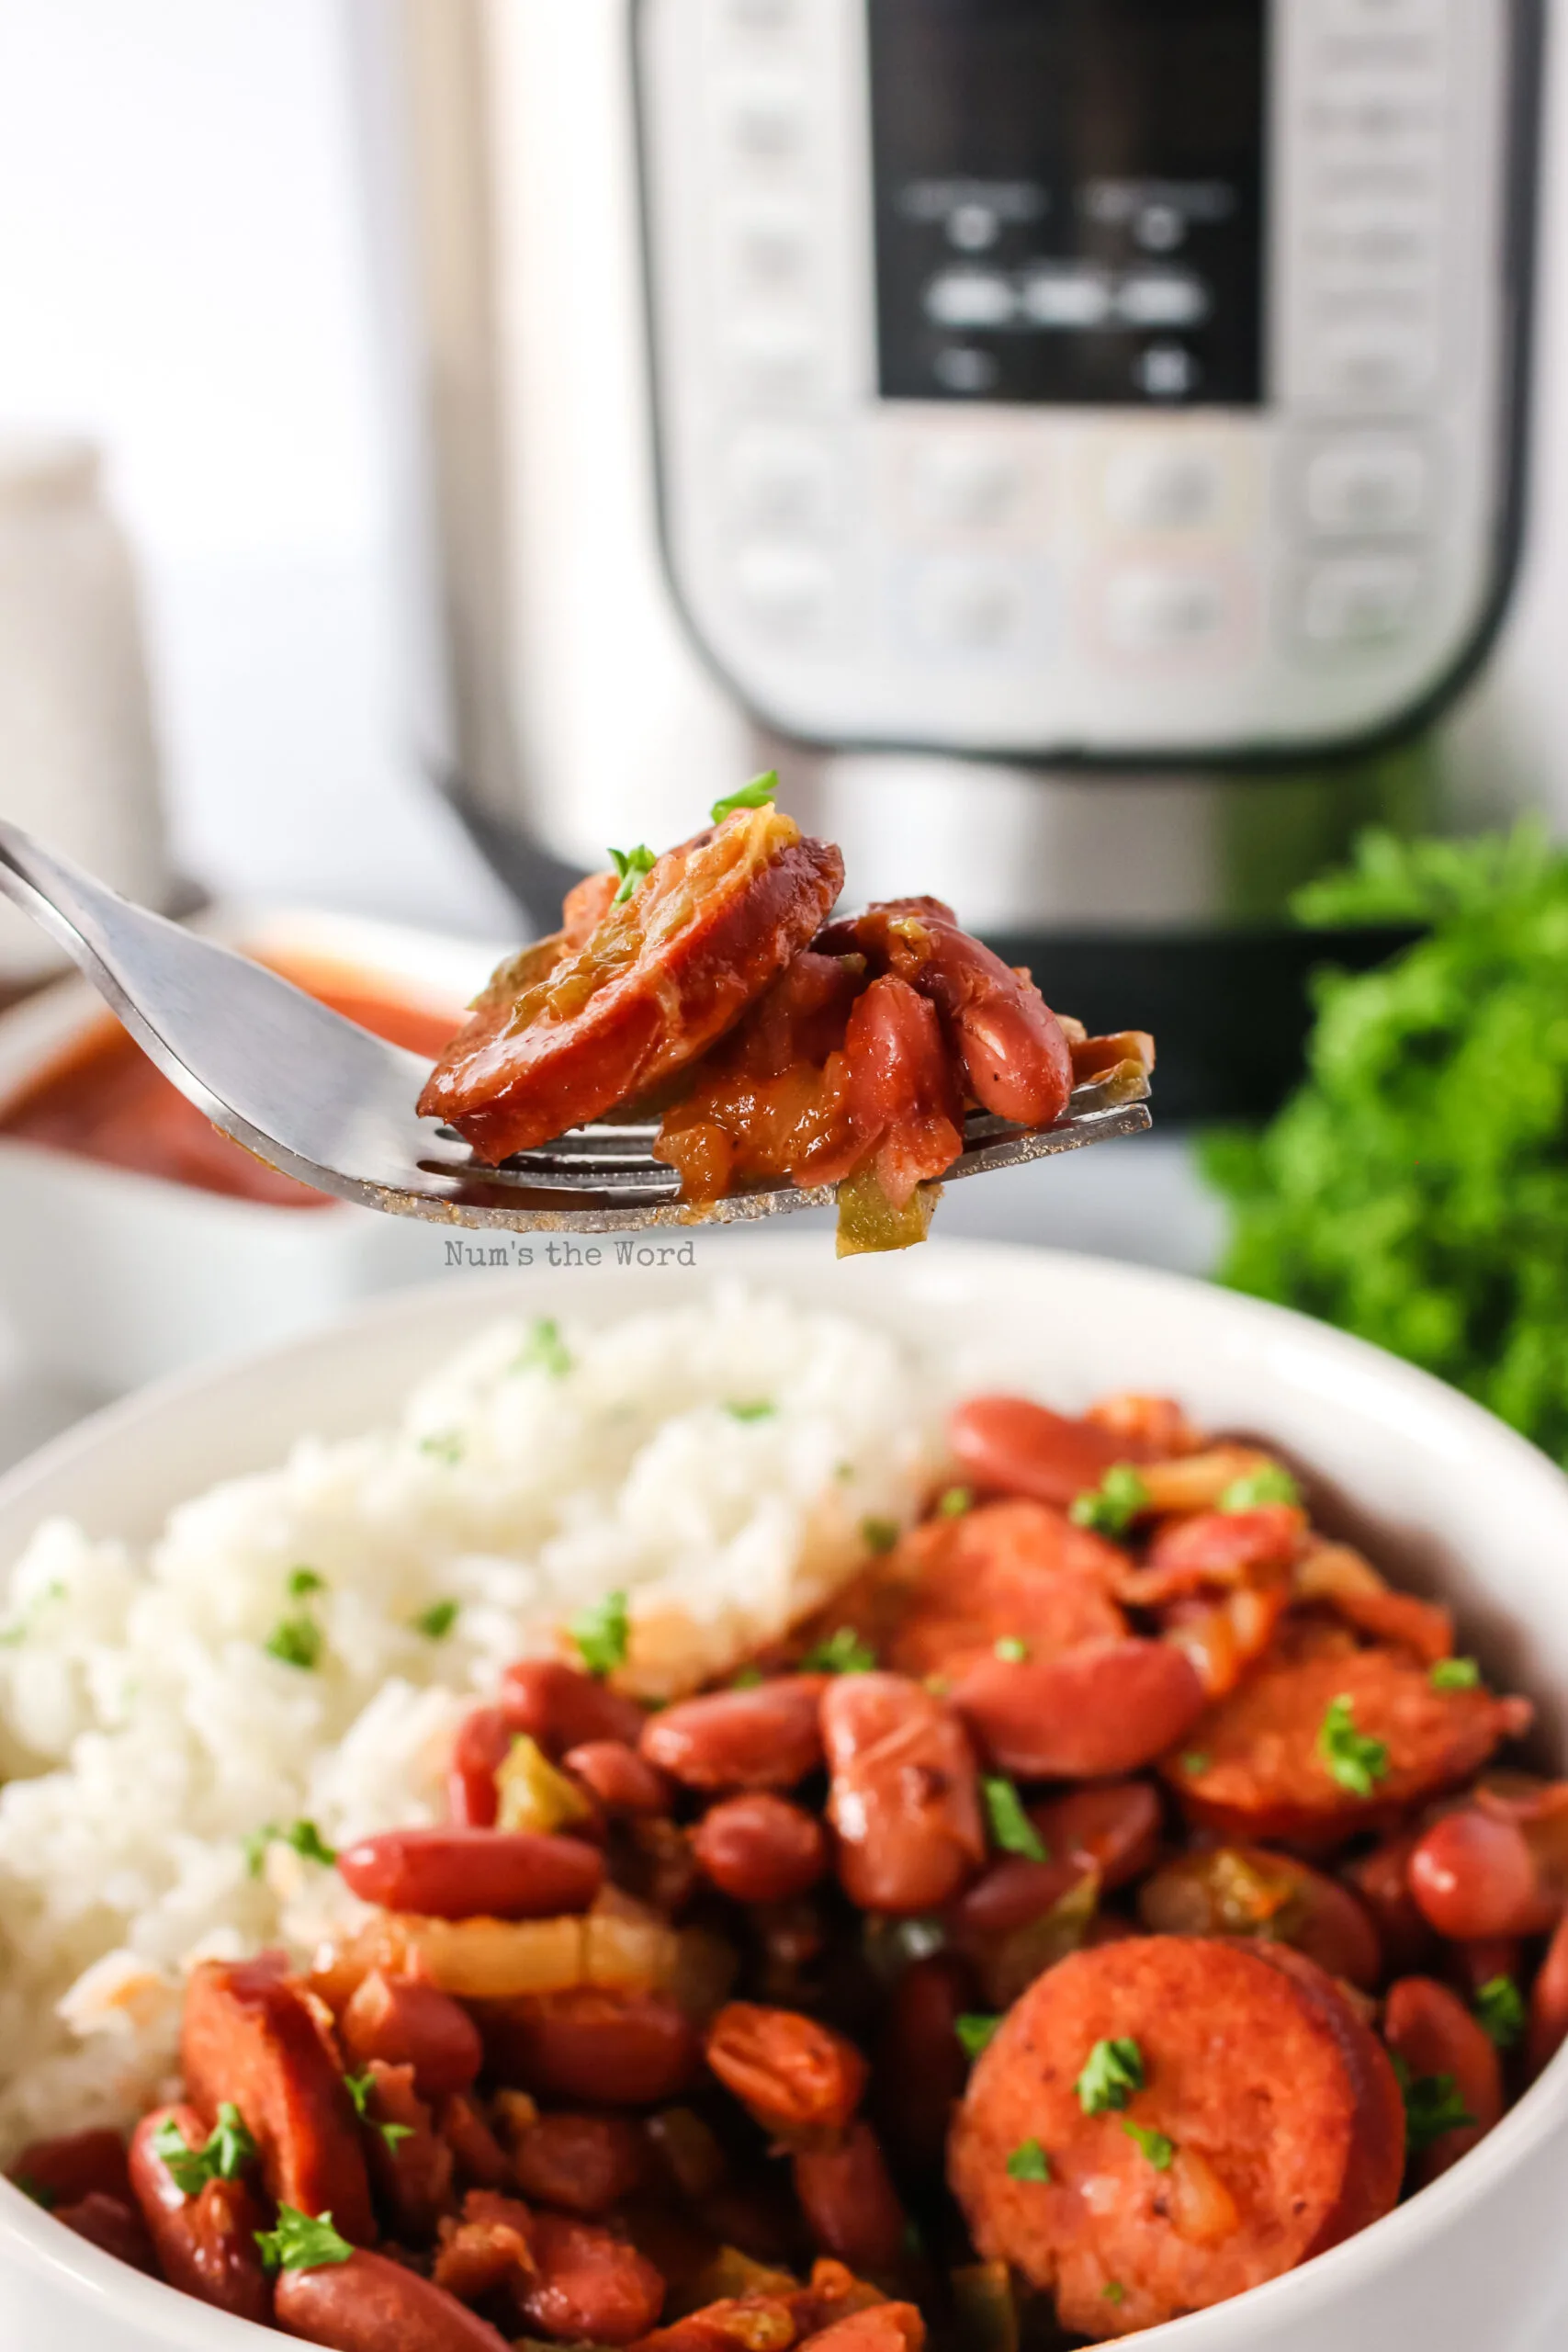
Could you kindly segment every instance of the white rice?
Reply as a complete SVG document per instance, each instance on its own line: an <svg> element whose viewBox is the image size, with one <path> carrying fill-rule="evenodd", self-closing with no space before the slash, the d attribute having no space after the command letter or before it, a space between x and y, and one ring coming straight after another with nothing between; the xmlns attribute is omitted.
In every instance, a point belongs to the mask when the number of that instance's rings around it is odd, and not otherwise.
<svg viewBox="0 0 1568 2352"><path fill-rule="evenodd" d="M492 1327L413 1393L399 1426L330 1445L306 1436L281 1467L221 1485L176 1509L145 1556L59 1520L41 1527L10 1572L0 1616L0 2154L3 2161L31 2136L130 2118L164 2093L174 2068L182 1974L197 1958L286 1943L301 1954L353 1906L333 1872L274 1842L258 1877L247 1871L244 1841L265 1824L311 1820L333 1846L383 1826L438 1819L453 1726L513 1657L558 1648L563 1621L617 1589L632 1597L631 1678L644 1692L671 1693L717 1673L826 1597L863 1557L863 1521L908 1518L935 1463L931 1392L917 1365L883 1334L732 1287L687 1308L560 1334L569 1367L523 1322ZM304 1616L321 1632L314 1669L278 1661L265 1646L281 1621ZM412 1622L447 1600L461 1605L450 1634L433 1641ZM321 1589L290 1595L299 1568L321 1579Z"/></svg>

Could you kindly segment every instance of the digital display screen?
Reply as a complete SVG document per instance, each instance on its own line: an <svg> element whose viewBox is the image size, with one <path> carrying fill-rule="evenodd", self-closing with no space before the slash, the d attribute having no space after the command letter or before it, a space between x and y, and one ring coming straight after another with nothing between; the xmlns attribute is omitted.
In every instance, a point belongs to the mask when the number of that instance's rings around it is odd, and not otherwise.
<svg viewBox="0 0 1568 2352"><path fill-rule="evenodd" d="M881 393L890 399L1174 406L1259 404L1264 400L1262 285L1267 0L870 0Z"/></svg>

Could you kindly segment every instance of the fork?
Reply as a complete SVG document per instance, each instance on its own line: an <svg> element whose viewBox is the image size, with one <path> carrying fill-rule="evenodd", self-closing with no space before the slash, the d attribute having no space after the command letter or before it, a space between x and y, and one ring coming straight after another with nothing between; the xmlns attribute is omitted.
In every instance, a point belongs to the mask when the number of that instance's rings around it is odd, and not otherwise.
<svg viewBox="0 0 1568 2352"><path fill-rule="evenodd" d="M778 1184L738 1193L699 1212L680 1201L678 1175L651 1159L657 1122L598 1121L488 1169L453 1131L414 1112L428 1065L348 1021L271 970L123 899L70 860L0 820L0 892L45 929L72 957L158 1068L216 1126L266 1164L316 1190L389 1213L464 1227L597 1232L697 1222L749 1220L832 1202L835 1187ZM1048 1130L1022 1129L987 1114L970 1114L964 1150L942 1181L979 1175L1149 1128L1146 1079L1125 1069L1077 1087L1063 1117Z"/></svg>

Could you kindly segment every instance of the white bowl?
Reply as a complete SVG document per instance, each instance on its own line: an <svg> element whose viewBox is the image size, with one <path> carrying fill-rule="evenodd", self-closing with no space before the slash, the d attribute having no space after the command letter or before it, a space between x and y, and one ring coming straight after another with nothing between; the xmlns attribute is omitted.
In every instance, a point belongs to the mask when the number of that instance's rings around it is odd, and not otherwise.
<svg viewBox="0 0 1568 2352"><path fill-rule="evenodd" d="M1170 1275L1042 1252L939 1242L909 1257L835 1263L820 1236L758 1241L730 1271L941 1345L964 1380L1021 1386L1071 1408L1107 1390L1132 1386L1173 1392L1207 1425L1263 1432L1357 1510L1371 1541L1415 1578L1442 1587L1495 1674L1540 1700L1549 1744L1560 1743L1568 1685L1568 1483L1544 1457L1473 1405L1420 1373L1307 1319ZM694 1278L666 1270L506 1273L383 1301L312 1339L182 1380L114 1408L0 1480L0 1560L13 1556L41 1517L69 1511L95 1532L150 1537L170 1504L219 1477L270 1464L304 1430L344 1436L389 1414L415 1378L487 1316L508 1308L607 1319L689 1294ZM1563 2053L1472 2155L1406 2205L1327 2256L1245 2297L1146 2333L1148 2352L1517 2352L1564 2337L1553 2300L1565 2282L1561 2216L1568 2156L1568 2052ZM276 2338L139 2277L74 2238L8 2185L0 2183L0 2345L28 2352L236 2352Z"/></svg>

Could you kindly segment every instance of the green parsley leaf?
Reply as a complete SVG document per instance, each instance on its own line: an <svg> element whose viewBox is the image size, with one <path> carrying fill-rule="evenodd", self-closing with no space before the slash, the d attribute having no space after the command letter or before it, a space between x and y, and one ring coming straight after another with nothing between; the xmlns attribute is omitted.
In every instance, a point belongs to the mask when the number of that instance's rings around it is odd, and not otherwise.
<svg viewBox="0 0 1568 2352"><path fill-rule="evenodd" d="M1119 2306L1124 2302L1126 2290L1122 2283L1116 2279L1110 2279L1101 2290L1102 2298L1114 2306Z"/></svg>
<svg viewBox="0 0 1568 2352"><path fill-rule="evenodd" d="M555 1380L565 1376L573 1369L573 1360L561 1337L558 1322L552 1317L536 1319L526 1340L510 1368L514 1374L537 1369Z"/></svg>
<svg viewBox="0 0 1568 2352"><path fill-rule="evenodd" d="M1128 2037L1098 2041L1094 2045L1077 2082L1077 2091L1082 2111L1089 2115L1127 2109L1134 2096L1145 2087L1145 2073L1138 2041Z"/></svg>
<svg viewBox="0 0 1568 2352"><path fill-rule="evenodd" d="M1169 2170L1176 2152L1174 2143L1156 2129L1140 2125L1123 2116L1122 2129L1135 2141L1144 2154L1156 2171Z"/></svg>
<svg viewBox="0 0 1568 2352"><path fill-rule="evenodd" d="M281 1835L276 1824L269 1823L245 1836L241 1841L247 1874L254 1879L260 1879L265 1866L266 1851L270 1844Z"/></svg>
<svg viewBox="0 0 1568 2352"><path fill-rule="evenodd" d="M302 1671L314 1670L320 1663L324 1639L321 1627L310 1614L299 1612L279 1621L263 1645L265 1654L286 1665Z"/></svg>
<svg viewBox="0 0 1568 2352"><path fill-rule="evenodd" d="M9 2176L13 2185L45 2211L53 2211L61 2201L57 2191L26 2173L18 2173Z"/></svg>
<svg viewBox="0 0 1568 2352"><path fill-rule="evenodd" d="M730 1679L730 1688L739 1690L753 1689L761 1686L765 1679L760 1668L751 1663L739 1668Z"/></svg>
<svg viewBox="0 0 1568 2352"><path fill-rule="evenodd" d="M711 820L715 825L721 824L730 814L742 809L755 809L770 805L776 799L780 786L777 772L769 770L730 795L716 801L710 810Z"/></svg>
<svg viewBox="0 0 1568 2352"><path fill-rule="evenodd" d="M612 906L618 906L630 899L657 862L656 854L645 844L639 844L626 854L612 848L608 854L621 880L612 902Z"/></svg>
<svg viewBox="0 0 1568 2352"><path fill-rule="evenodd" d="M1049 2183L1052 2177L1049 2159L1039 2140L1032 2138L1024 2142L1010 2154L1007 2161L1006 2170L1009 2177L1018 2181L1035 2183Z"/></svg>
<svg viewBox="0 0 1568 2352"><path fill-rule="evenodd" d="M775 1417L778 1409L775 1404L766 1401L730 1403L725 1408L731 1418L742 1424L757 1423Z"/></svg>
<svg viewBox="0 0 1568 2352"><path fill-rule="evenodd" d="M438 1460L449 1466L456 1466L462 1461L465 1448L462 1436L456 1431L430 1432L419 1440L419 1451Z"/></svg>
<svg viewBox="0 0 1568 2352"><path fill-rule="evenodd" d="M287 1590L290 1598L302 1599L326 1589L326 1580L314 1569L307 1566L299 1566L291 1571L287 1580Z"/></svg>
<svg viewBox="0 0 1568 2352"><path fill-rule="evenodd" d="M582 1611L570 1622L569 1632L589 1673L603 1679L626 1661L629 1645L629 1621L626 1590L615 1590Z"/></svg>
<svg viewBox="0 0 1568 2352"><path fill-rule="evenodd" d="M394 2149L401 2141L413 2136L413 2128L403 2124L383 2121L371 2115L370 2103L374 2094L375 2079L371 2069L359 2074L344 2074L343 2079L359 2119L376 2130L389 2149Z"/></svg>
<svg viewBox="0 0 1568 2352"><path fill-rule="evenodd" d="M817 1645L801 1658L798 1671L845 1675L875 1671L878 1665L877 1653L864 1642L852 1627L841 1626L824 1641Z"/></svg>
<svg viewBox="0 0 1568 2352"><path fill-rule="evenodd" d="M1365 1800L1374 1793L1377 1782L1387 1776L1390 1768L1387 1744L1357 1731L1350 1697L1342 1693L1330 1702L1317 1737L1317 1755L1333 1779L1349 1794Z"/></svg>
<svg viewBox="0 0 1568 2352"><path fill-rule="evenodd" d="M937 1515L943 1518L956 1518L966 1514L974 1507L975 1498L973 1488L962 1486L954 1486L945 1490L939 1498L936 1507Z"/></svg>
<svg viewBox="0 0 1568 2352"><path fill-rule="evenodd" d="M277 2226L274 2231L254 2233L265 2269L271 2274L278 2269L305 2270L344 2264L352 2258L355 2249L334 2230L331 2211L313 2218L285 2203L277 2207Z"/></svg>
<svg viewBox="0 0 1568 2352"><path fill-rule="evenodd" d="M1505 1973L1490 1979L1476 1991L1473 2005L1477 2018L1495 2045L1505 2052L1515 2047L1523 2040L1528 2021L1526 2006L1514 1978Z"/></svg>
<svg viewBox="0 0 1568 2352"><path fill-rule="evenodd" d="M1108 1537L1120 1536L1148 1504L1147 1487L1135 1466L1119 1463L1108 1469L1099 1487L1080 1494L1071 1505L1069 1515L1075 1524Z"/></svg>
<svg viewBox="0 0 1568 2352"><path fill-rule="evenodd" d="M897 1521L881 1517L867 1517L860 1522L862 1538L870 1551L877 1555L886 1555L896 1547L900 1538L901 1529Z"/></svg>
<svg viewBox="0 0 1568 2352"><path fill-rule="evenodd" d="M1201 1751L1187 1751L1179 1759L1182 1771L1191 1777L1199 1777L1209 1770L1212 1759L1207 1753Z"/></svg>
<svg viewBox="0 0 1568 2352"><path fill-rule="evenodd" d="M994 1654L1001 1662L1019 1663L1027 1661L1030 1655L1029 1645L1021 1638L1015 1636L1003 1636L994 1643Z"/></svg>
<svg viewBox="0 0 1568 2352"><path fill-rule="evenodd" d="M338 1859L336 1849L326 1843L315 1823L309 1819L300 1818L277 1833L283 1842L302 1858L327 1867L334 1866Z"/></svg>
<svg viewBox="0 0 1568 2352"><path fill-rule="evenodd" d="M955 2034L966 2054L972 2059L977 2059L988 2046L1004 2021L1000 2015L973 2013L959 2016L954 2022Z"/></svg>
<svg viewBox="0 0 1568 2352"><path fill-rule="evenodd" d="M1050 1860L1049 1852L1024 1810L1014 1782L1003 1776L984 1776L981 1784L992 1837L997 1846L1005 1851L1041 1862Z"/></svg>
<svg viewBox="0 0 1568 2352"><path fill-rule="evenodd" d="M442 1642L450 1635L460 1613L461 1604L454 1599L444 1599L434 1602L411 1621L411 1629L433 1642Z"/></svg>
<svg viewBox="0 0 1568 2352"><path fill-rule="evenodd" d="M1456 1691L1476 1689L1481 1681L1481 1670L1477 1660L1469 1657L1453 1657L1436 1661L1430 1668L1428 1679L1432 1689L1440 1691Z"/></svg>
<svg viewBox="0 0 1568 2352"><path fill-rule="evenodd" d="M165 2120L152 2139L152 2149L185 2199L195 2199L212 2178L236 2179L259 2152L236 2107L227 2101L219 2106L215 2127L200 2149L191 2150L172 2118Z"/></svg>
<svg viewBox="0 0 1568 2352"><path fill-rule="evenodd" d="M1298 1482L1281 1464L1270 1464L1234 1480L1220 1495L1216 1508L1223 1513L1238 1514L1278 1503L1299 1508L1302 1498Z"/></svg>
<svg viewBox="0 0 1568 2352"><path fill-rule="evenodd" d="M1476 2120L1466 2108L1452 2074L1412 2076L1407 2064L1396 2060L1395 2071L1400 2082L1405 2108L1407 2157L1417 2156L1450 2131L1472 2126Z"/></svg>

